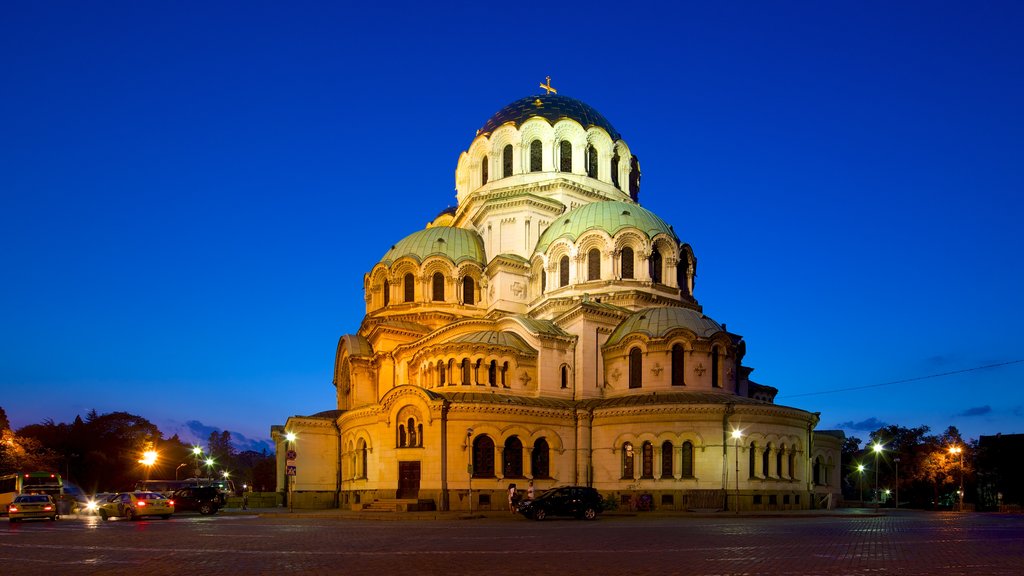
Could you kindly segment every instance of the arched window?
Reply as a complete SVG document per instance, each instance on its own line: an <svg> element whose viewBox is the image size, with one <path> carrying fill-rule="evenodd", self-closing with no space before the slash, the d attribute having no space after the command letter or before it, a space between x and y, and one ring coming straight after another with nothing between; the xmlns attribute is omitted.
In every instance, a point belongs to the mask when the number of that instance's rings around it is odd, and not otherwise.
<svg viewBox="0 0 1024 576"><path fill-rule="evenodd" d="M766 478L770 476L769 472L770 470L769 466L770 462L770 454L772 446L768 444L762 453L761 472L762 477Z"/></svg>
<svg viewBox="0 0 1024 576"><path fill-rule="evenodd" d="M475 283L472 277L464 275L462 284L463 286L463 302L467 305L475 305Z"/></svg>
<svg viewBox="0 0 1024 576"><path fill-rule="evenodd" d="M661 478L666 479L673 478L673 447L671 441L666 441L662 443L661 452Z"/></svg>
<svg viewBox="0 0 1024 576"><path fill-rule="evenodd" d="M617 188L619 187L619 169L620 157L617 151L613 155L611 162L611 177L613 185Z"/></svg>
<svg viewBox="0 0 1024 576"><path fill-rule="evenodd" d="M359 439L357 446L356 465L355 478L367 478L367 468L368 470L367 461L368 459L367 454L368 452L365 440Z"/></svg>
<svg viewBox="0 0 1024 576"><path fill-rule="evenodd" d="M653 472L653 446L651 442L644 442L642 445L642 478L645 478L649 479L654 477Z"/></svg>
<svg viewBox="0 0 1024 576"><path fill-rule="evenodd" d="M593 178L597 178L598 174L598 159L597 150L592 145L588 145L586 149L586 157L587 163L586 168L587 176Z"/></svg>
<svg viewBox="0 0 1024 576"><path fill-rule="evenodd" d="M549 453L549 445L545 438L539 438L534 443L533 449L531 453L531 471L534 478L550 478Z"/></svg>
<svg viewBox="0 0 1024 576"><path fill-rule="evenodd" d="M711 369L712 387L722 387L719 378L719 350L717 346L712 347Z"/></svg>
<svg viewBox="0 0 1024 576"><path fill-rule="evenodd" d="M676 386L682 386L686 384L684 378L685 372L684 367L685 349L681 344L673 344L671 351L671 385Z"/></svg>
<svg viewBox="0 0 1024 576"><path fill-rule="evenodd" d="M542 145L540 140L533 140L530 145L530 172L538 172L542 170Z"/></svg>
<svg viewBox="0 0 1024 576"><path fill-rule="evenodd" d="M688 441L682 444L681 451L681 478L694 478L694 465L693 458L694 452L692 443Z"/></svg>
<svg viewBox="0 0 1024 576"><path fill-rule="evenodd" d="M790 479L797 480L797 474L798 470L796 464L796 458L795 447L789 453L789 462L788 466L789 474Z"/></svg>
<svg viewBox="0 0 1024 576"><path fill-rule="evenodd" d="M470 363L469 359L465 358L462 361L462 385L471 385L471 372Z"/></svg>
<svg viewBox="0 0 1024 576"><path fill-rule="evenodd" d="M440 272L435 272L432 277L432 301L445 301L444 290L444 275Z"/></svg>
<svg viewBox="0 0 1024 576"><path fill-rule="evenodd" d="M642 388L642 354L640 348L632 348L629 353L629 388Z"/></svg>
<svg viewBox="0 0 1024 576"><path fill-rule="evenodd" d="M488 372L488 384L492 386L492 387L497 385L497 365L495 360L493 360L489 363Z"/></svg>
<svg viewBox="0 0 1024 576"><path fill-rule="evenodd" d="M501 383L502 387L508 388L507 381L506 379L509 365L507 361L503 363L501 370Z"/></svg>
<svg viewBox="0 0 1024 576"><path fill-rule="evenodd" d="M568 388L568 366L562 365L560 372L560 376L561 388L564 389Z"/></svg>
<svg viewBox="0 0 1024 576"><path fill-rule="evenodd" d="M601 273L601 267L600 250L596 248L593 248L588 251L588 280L592 281L600 279Z"/></svg>
<svg viewBox="0 0 1024 576"><path fill-rule="evenodd" d="M406 428L404 424L399 424L397 432L397 440L396 442L398 447L403 448L407 446L407 437Z"/></svg>
<svg viewBox="0 0 1024 576"><path fill-rule="evenodd" d="M572 146L570 142L563 139L559 144L559 171L570 173L572 172Z"/></svg>
<svg viewBox="0 0 1024 576"><path fill-rule="evenodd" d="M523 477L523 471L522 467L523 461L523 448L522 443L517 436L512 436L506 440L503 453L503 477L519 478Z"/></svg>
<svg viewBox="0 0 1024 576"><path fill-rule="evenodd" d="M677 264L676 274L677 284L680 290L683 295L690 295L687 278L688 262L686 255L683 253L681 258Z"/></svg>
<svg viewBox="0 0 1024 576"><path fill-rule="evenodd" d="M813 485L822 485L822 480L821 471L823 467L821 458L817 457L814 461L813 474Z"/></svg>
<svg viewBox="0 0 1024 576"><path fill-rule="evenodd" d="M783 469L784 459L785 446L783 443L779 448L779 449L776 453L776 476L779 478L783 478L785 477Z"/></svg>
<svg viewBox="0 0 1024 576"><path fill-rule="evenodd" d="M634 252L632 248L628 247L625 247L621 250L620 259L621 278L626 279L634 279Z"/></svg>
<svg viewBox="0 0 1024 576"><path fill-rule="evenodd" d="M502 158L503 172L502 177L508 177L512 175L513 171L513 147L509 144L503 148Z"/></svg>
<svg viewBox="0 0 1024 576"><path fill-rule="evenodd" d="M546 270L542 269L541 272L540 282L541 282L540 290L541 294L544 294L546 290Z"/></svg>
<svg viewBox="0 0 1024 576"><path fill-rule="evenodd" d="M756 463L756 444L752 442L749 446L748 463L749 478L754 478L757 476Z"/></svg>
<svg viewBox="0 0 1024 576"><path fill-rule="evenodd" d="M421 445L418 438L415 420L412 418L408 418L408 427L409 441L408 446L413 447L417 447Z"/></svg>
<svg viewBox="0 0 1024 576"><path fill-rule="evenodd" d="M492 478L495 476L494 459L494 442L488 435L480 435L473 440L473 463L472 461L473 478Z"/></svg>
<svg viewBox="0 0 1024 576"><path fill-rule="evenodd" d="M562 287L569 285L569 259L567 255L560 257L559 264L559 280L560 282L559 286Z"/></svg>
<svg viewBox="0 0 1024 576"><path fill-rule="evenodd" d="M657 248L653 248L649 261L649 271L652 282L662 284L662 257Z"/></svg>
<svg viewBox="0 0 1024 576"><path fill-rule="evenodd" d="M414 302L414 275L411 273L406 273L403 279L404 287L404 302Z"/></svg>
<svg viewBox="0 0 1024 576"><path fill-rule="evenodd" d="M438 375L438 381L441 386L445 385L446 381L446 372L445 365L443 361L438 361L437 365Z"/></svg>
<svg viewBox="0 0 1024 576"><path fill-rule="evenodd" d="M639 166L638 157L634 155L631 159L630 166L629 188L630 198L634 201L638 201L641 176Z"/></svg>
<svg viewBox="0 0 1024 576"><path fill-rule="evenodd" d="M383 306L388 306L390 299L390 286L388 280L384 280L383 285Z"/></svg>
<svg viewBox="0 0 1024 576"><path fill-rule="evenodd" d="M483 156L481 164L481 185L487 184L488 179L488 166L489 160L488 156Z"/></svg>
<svg viewBox="0 0 1024 576"><path fill-rule="evenodd" d="M622 445L622 471L621 479L634 479L634 452L632 444L627 442Z"/></svg>

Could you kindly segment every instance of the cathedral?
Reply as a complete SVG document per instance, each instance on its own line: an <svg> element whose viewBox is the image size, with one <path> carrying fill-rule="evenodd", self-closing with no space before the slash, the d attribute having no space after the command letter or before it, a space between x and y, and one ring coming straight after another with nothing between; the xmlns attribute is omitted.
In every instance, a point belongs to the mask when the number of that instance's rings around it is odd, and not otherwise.
<svg viewBox="0 0 1024 576"><path fill-rule="evenodd" d="M333 375L336 408L308 416L293 416L270 430L277 449L278 487L295 508L483 510L506 508L509 484L524 489L531 480L538 492L559 485L591 485L619 509L706 510L787 510L829 506L839 495L841 432L815 430L820 415L773 402L778 389L751 381L744 339L707 315L696 298L697 256L671 225L640 205L640 161L620 132L597 110L552 88L549 80L539 93L509 103L482 124L456 162L455 179L457 206L441 211L424 228L380 249L382 257L364 276L365 315L356 332L339 337Z"/></svg>

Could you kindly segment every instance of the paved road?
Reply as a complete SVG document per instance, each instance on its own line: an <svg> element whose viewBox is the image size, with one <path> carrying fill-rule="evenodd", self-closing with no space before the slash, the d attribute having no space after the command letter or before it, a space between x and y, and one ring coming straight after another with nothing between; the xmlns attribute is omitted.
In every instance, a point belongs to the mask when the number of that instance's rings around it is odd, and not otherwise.
<svg viewBox="0 0 1024 576"><path fill-rule="evenodd" d="M0 572L7 574L143 574L273 574L277 575L340 574L350 575L433 574L535 575L539 574L836 575L1018 575L1024 573L1024 515L1002 515L902 512L875 516L694 517L666 516L604 517L594 522L555 519L542 522L503 516L467 519L377 521L342 517L321 517L221 515L206 517L180 515L168 520L122 521L75 518L10 525L0 519Z"/></svg>

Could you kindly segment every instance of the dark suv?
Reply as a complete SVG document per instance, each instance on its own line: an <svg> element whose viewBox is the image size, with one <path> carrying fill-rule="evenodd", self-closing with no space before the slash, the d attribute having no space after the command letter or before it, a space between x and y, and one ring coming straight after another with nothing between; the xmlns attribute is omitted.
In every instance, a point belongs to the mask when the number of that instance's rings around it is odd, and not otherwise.
<svg viewBox="0 0 1024 576"><path fill-rule="evenodd" d="M222 500L221 495L216 487L208 486L196 486L178 489L174 492L171 497L174 501L176 511L182 511L193 510L205 515L215 514L221 506Z"/></svg>
<svg viewBox="0 0 1024 576"><path fill-rule="evenodd" d="M572 516L589 520L594 520L603 509L603 502L599 493L593 488L581 486L564 486L548 490L535 499L522 501L518 507L518 511L525 516L537 520L542 520L549 516Z"/></svg>

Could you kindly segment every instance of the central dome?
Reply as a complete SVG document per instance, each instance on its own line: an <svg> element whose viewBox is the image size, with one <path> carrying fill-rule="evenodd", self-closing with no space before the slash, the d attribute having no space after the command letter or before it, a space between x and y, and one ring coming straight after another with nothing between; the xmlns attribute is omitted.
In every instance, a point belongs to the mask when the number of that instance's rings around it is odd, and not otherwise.
<svg viewBox="0 0 1024 576"><path fill-rule="evenodd" d="M511 123L518 127L529 118L540 117L552 124L562 119L567 118L574 120L585 128L595 126L604 129L611 137L613 141L621 139L620 135L608 121L592 107L576 99L555 94L545 94L522 98L511 103L494 114L479 130L477 134L488 134L506 123Z"/></svg>

